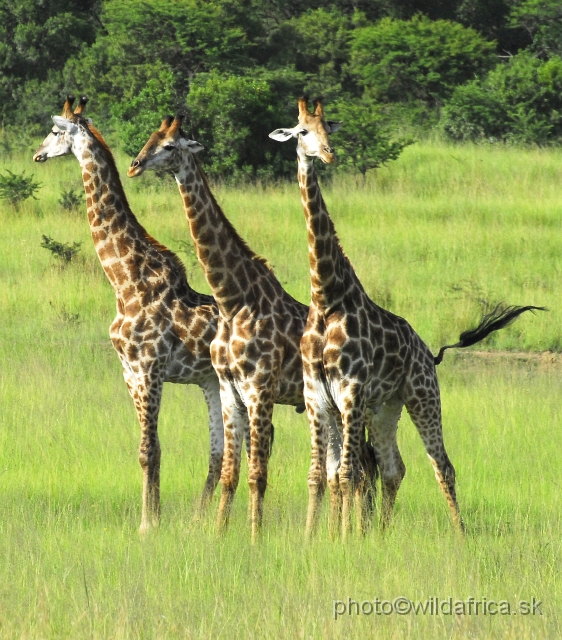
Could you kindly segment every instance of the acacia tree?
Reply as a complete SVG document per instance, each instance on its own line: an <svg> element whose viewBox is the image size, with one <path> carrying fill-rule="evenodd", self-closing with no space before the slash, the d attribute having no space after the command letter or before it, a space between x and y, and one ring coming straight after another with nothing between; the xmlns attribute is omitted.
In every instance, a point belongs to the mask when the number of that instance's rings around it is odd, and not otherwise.
<svg viewBox="0 0 562 640"><path fill-rule="evenodd" d="M393 139L385 124L385 119L380 106L364 96L360 101L352 100L341 101L333 106L335 115L343 123L337 134L339 139L337 145L338 157L343 163L351 167L362 176L363 184L365 184L367 172L398 158L404 148L413 143L414 139Z"/></svg>

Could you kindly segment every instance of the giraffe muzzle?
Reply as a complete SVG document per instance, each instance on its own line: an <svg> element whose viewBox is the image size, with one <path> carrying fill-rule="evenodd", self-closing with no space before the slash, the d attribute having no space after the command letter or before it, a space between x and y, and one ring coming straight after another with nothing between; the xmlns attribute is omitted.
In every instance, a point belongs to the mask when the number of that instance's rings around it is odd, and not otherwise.
<svg viewBox="0 0 562 640"><path fill-rule="evenodd" d="M131 164L127 172L128 177L135 177L143 173L144 169L143 163L140 159L135 159Z"/></svg>
<svg viewBox="0 0 562 640"><path fill-rule="evenodd" d="M34 154L33 159L34 162L38 162L42 163L47 161L47 154L45 153L40 153L39 151Z"/></svg>

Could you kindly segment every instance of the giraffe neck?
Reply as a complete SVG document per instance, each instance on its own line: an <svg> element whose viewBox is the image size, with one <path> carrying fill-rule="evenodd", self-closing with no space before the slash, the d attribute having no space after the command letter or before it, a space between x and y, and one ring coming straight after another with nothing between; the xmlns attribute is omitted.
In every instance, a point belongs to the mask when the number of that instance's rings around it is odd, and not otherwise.
<svg viewBox="0 0 562 640"><path fill-rule="evenodd" d="M349 292L350 287L357 284L358 280L348 259L343 252L336 234L335 229L324 202L318 182L314 166L313 158L307 156L298 149L298 178L306 221L308 234L309 255L311 286L311 304L320 310L326 312L335 307L342 301L345 294Z"/></svg>
<svg viewBox="0 0 562 640"><path fill-rule="evenodd" d="M213 196L205 176L191 152L183 150L181 164L173 170L182 199L191 234L199 260L220 311L224 318L231 319L243 306L252 307L259 301L254 285L262 278L277 280L264 260L253 252L242 239L227 218Z"/></svg>
<svg viewBox="0 0 562 640"><path fill-rule="evenodd" d="M99 133L99 140L85 136L80 140L75 140L72 151L80 163L87 201L87 210L91 233L95 248L103 268L118 298L127 301L155 288L157 276L163 276L155 271L156 266L150 256L156 251L164 258L160 262L169 266L165 270L166 286L170 285L175 275L181 277L187 283L181 264L175 255L150 237L132 212L127 201L113 157Z"/></svg>

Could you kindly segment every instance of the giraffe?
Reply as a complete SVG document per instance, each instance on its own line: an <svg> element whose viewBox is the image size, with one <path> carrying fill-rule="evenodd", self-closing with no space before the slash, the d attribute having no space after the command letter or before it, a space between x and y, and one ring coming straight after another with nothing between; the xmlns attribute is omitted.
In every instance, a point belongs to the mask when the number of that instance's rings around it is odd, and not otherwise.
<svg viewBox="0 0 562 640"><path fill-rule="evenodd" d="M314 532L326 480L324 473L328 435L325 430L326 416L335 413L341 416L343 436L339 478L342 500L342 538L346 537L351 529L350 515L354 491L362 476L361 450L365 422L380 471L382 490L381 527L388 526L399 487L406 473L396 440L398 422L404 405L420 435L435 472L437 481L446 498L455 527L462 533L464 529L455 490L455 470L445 450L442 431L440 396L436 368L448 348L469 346L483 339L491 332L501 328L525 311L544 308L530 306L497 308L485 317L476 329L464 332L456 344L443 346L436 358L406 320L376 305L367 295L340 243L320 190L314 167L315 156L325 163L333 163L335 155L329 141L329 134L336 131L342 123L325 120L321 99L316 100L314 113L309 112L307 97L298 100L299 122L293 129L277 129L269 135L279 142L297 138L298 178L308 234L311 287L311 304L306 327L301 342L306 410L313 435L311 463L309 474L309 504L306 529L308 536Z"/></svg>
<svg viewBox="0 0 562 640"><path fill-rule="evenodd" d="M300 412L304 412L302 365L299 346L309 309L286 292L264 259L255 254L238 234L216 201L194 154L203 148L197 142L188 139L181 128L182 116L177 115L171 124L168 118L164 120L159 130L153 133L129 169L129 177L139 176L146 170L171 170L176 178L199 261L219 308L219 322L217 334L211 346L211 356L220 381L225 439L225 446L221 479L222 490L217 523L220 531L227 527L232 503L239 482L241 427L246 414L250 425L249 481L251 497L251 541L256 542L262 524L263 502L267 484L267 466L271 432L271 421L274 403L292 405ZM333 467L338 456L338 432L335 424L325 426L331 434Z"/></svg>
<svg viewBox="0 0 562 640"><path fill-rule="evenodd" d="M112 154L98 130L81 115L87 100L83 96L76 110L72 112L73 96L68 96L61 116L52 116L55 126L33 156L35 162L44 162L48 159L73 153L80 163L87 201L87 211L93 242L103 269L115 292L117 315L110 327L110 338L121 362L125 381L135 406L141 429L139 459L143 474L141 533L145 533L160 524L160 447L157 430L163 383L197 384L202 390L209 410L210 450L208 475L199 506L204 509L211 499L220 477L223 448L223 428L218 379L213 368L210 355L210 344L215 335L218 321L218 309L212 297L195 291L188 284L184 266L174 253L153 239L138 222L127 201Z"/></svg>

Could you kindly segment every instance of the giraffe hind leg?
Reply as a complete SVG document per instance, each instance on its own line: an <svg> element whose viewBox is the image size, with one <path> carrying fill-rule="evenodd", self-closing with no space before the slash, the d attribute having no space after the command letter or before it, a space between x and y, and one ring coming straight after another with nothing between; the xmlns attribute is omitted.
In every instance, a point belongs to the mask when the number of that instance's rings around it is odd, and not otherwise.
<svg viewBox="0 0 562 640"><path fill-rule="evenodd" d="M214 494L216 487L220 480L224 447L224 432L222 412L220 398L220 389L218 378L212 377L202 387L208 410L210 443L209 464L208 474L201 497L198 511L201 513L206 510Z"/></svg>
<svg viewBox="0 0 562 640"><path fill-rule="evenodd" d="M390 524L398 490L405 475L405 467L399 451L396 437L398 423L403 405L401 401L394 399L383 404L377 413L367 412L367 422L370 439L374 449L381 478L382 501L381 505L380 526L382 530L386 529Z"/></svg>
<svg viewBox="0 0 562 640"><path fill-rule="evenodd" d="M305 401L310 430L311 444L311 462L308 474L308 487L309 495L305 534L307 539L313 537L318 527L321 505L327 482L327 451L329 447L329 432L332 436L332 454L330 471L331 483L331 521L339 521L339 479L338 472L339 462L338 435L329 429L337 429L334 423L330 423L330 414L326 409L322 408L313 392L306 396L307 386L305 382Z"/></svg>
<svg viewBox="0 0 562 640"><path fill-rule="evenodd" d="M338 535L341 528L341 493L339 483L339 469L341 458L342 441L341 434L341 419L339 415L334 415L329 418L328 447L326 466L327 474L327 483L329 488L330 494L329 534L332 539Z"/></svg>
<svg viewBox="0 0 562 640"><path fill-rule="evenodd" d="M357 530L365 535L370 531L376 504L376 484L378 476L378 465L375 450L368 436L365 441L361 461L363 472L359 487L356 491L356 516Z"/></svg>
<svg viewBox="0 0 562 640"><path fill-rule="evenodd" d="M246 409L242 403L236 391L228 380L220 380L220 390L224 429L224 449L221 476L221 493L217 519L217 528L220 533L227 529L232 505L239 480L240 470L240 460L244 430L247 422L247 416Z"/></svg>
<svg viewBox="0 0 562 640"><path fill-rule="evenodd" d="M434 383L430 388L415 389L415 393L411 393L409 398L406 402L406 408L422 439L428 456L433 466L437 481L447 501L454 525L459 533L464 534L465 530L456 495L455 478L455 470L446 452L443 440L440 399L437 381L435 376Z"/></svg>

